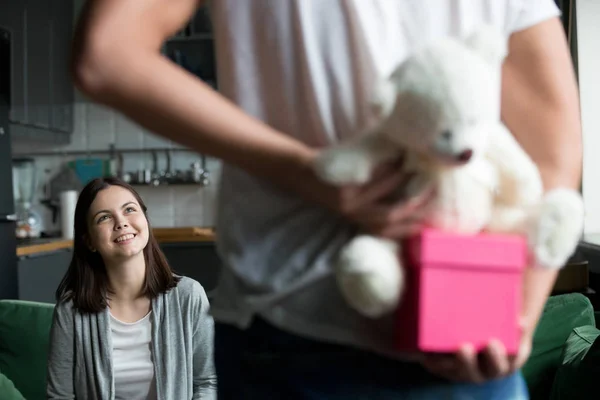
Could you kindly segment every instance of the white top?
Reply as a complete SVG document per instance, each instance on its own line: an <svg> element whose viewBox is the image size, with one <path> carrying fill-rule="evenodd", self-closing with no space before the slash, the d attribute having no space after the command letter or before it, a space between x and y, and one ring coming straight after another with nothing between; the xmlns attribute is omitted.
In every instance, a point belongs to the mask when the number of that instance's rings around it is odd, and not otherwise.
<svg viewBox="0 0 600 400"><path fill-rule="evenodd" d="M110 318L112 349L112 359L116 400L156 400L156 384L154 378L154 365L151 350L151 344L152 324L149 312L146 316L134 323L127 323L117 320L111 313Z"/></svg>
<svg viewBox="0 0 600 400"><path fill-rule="evenodd" d="M322 146L359 133L369 120L368 98L377 76L388 74L416 47L445 36L464 36L483 23L494 25L508 35L560 14L554 0L214 0L212 4L220 92L254 116L311 146ZM353 232L345 222L323 209L307 203L237 169L224 164L217 222L219 251L225 267L212 307L215 319L245 327L250 323L253 315L260 315L280 327L301 335L390 353L393 339L393 322L391 318L374 321L361 317L346 305L333 278L331 262L340 246Z"/></svg>

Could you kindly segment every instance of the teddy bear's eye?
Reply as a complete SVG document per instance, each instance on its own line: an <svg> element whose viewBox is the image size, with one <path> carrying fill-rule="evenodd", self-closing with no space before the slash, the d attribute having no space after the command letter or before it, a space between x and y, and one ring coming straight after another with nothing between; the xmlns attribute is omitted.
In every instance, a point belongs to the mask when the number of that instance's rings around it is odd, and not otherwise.
<svg viewBox="0 0 600 400"><path fill-rule="evenodd" d="M452 131L447 129L447 130L442 131L442 135L441 133L442 138L446 140L450 140L451 139L453 135L452 136Z"/></svg>

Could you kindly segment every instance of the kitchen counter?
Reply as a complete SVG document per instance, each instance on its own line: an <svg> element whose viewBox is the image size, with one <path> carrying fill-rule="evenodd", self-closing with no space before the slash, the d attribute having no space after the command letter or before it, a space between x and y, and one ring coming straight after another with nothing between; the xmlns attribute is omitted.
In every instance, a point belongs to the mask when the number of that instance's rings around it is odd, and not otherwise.
<svg viewBox="0 0 600 400"><path fill-rule="evenodd" d="M155 237L159 243L175 243L198 242L213 242L215 239L215 232L213 228L191 227L183 227L179 228L154 228L153 231ZM25 256L64 249L72 248L74 241L60 238L42 238L23 241L17 245L17 256Z"/></svg>
<svg viewBox="0 0 600 400"><path fill-rule="evenodd" d="M42 239L37 239L18 242L16 252L18 257L41 253L55 251L68 248L72 248L74 241L60 238L44 238Z"/></svg>

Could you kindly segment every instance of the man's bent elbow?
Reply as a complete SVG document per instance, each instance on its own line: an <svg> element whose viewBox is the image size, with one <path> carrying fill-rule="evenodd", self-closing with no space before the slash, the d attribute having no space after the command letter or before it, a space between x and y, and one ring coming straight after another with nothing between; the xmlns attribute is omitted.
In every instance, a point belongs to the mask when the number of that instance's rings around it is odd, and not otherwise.
<svg viewBox="0 0 600 400"><path fill-rule="evenodd" d="M84 43L76 43L71 56L70 69L72 79L76 87L83 93L93 99L100 97L107 89L109 85L110 77L108 62L110 58L110 52L106 51L102 51L98 49L90 43L82 42Z"/></svg>

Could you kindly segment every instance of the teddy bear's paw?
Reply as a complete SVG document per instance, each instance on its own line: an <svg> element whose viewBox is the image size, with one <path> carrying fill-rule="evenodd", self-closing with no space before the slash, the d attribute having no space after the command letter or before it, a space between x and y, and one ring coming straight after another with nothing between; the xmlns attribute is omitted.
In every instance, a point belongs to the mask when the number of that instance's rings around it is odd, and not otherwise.
<svg viewBox="0 0 600 400"><path fill-rule="evenodd" d="M317 159L315 167L316 172L320 178L329 183L337 185L356 184L365 184L371 177L373 169L373 163L366 152L360 150L340 147L327 150L322 153Z"/></svg>
<svg viewBox="0 0 600 400"><path fill-rule="evenodd" d="M397 254L397 245L393 242L379 239L369 236L357 236L341 252L336 271L339 284L342 294L351 307L363 315L372 318L376 318L392 312L396 308L404 286L404 275Z"/></svg>
<svg viewBox="0 0 600 400"><path fill-rule="evenodd" d="M560 188L550 191L543 198L536 223L530 239L530 243L533 252L535 265L543 268L554 269L562 268L575 250L583 230L584 218L584 207L581 194L573 190Z"/></svg>

